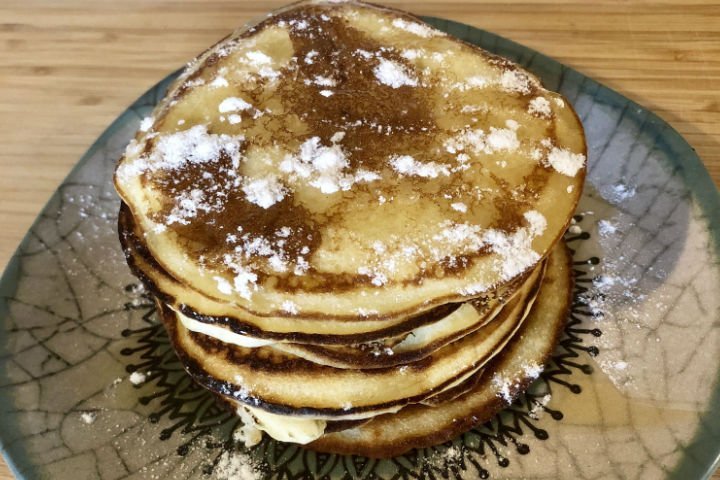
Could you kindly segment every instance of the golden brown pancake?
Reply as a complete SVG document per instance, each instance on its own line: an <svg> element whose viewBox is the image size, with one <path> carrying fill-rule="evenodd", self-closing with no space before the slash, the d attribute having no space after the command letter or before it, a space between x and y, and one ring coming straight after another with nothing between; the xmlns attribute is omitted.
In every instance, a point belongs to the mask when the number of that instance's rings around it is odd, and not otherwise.
<svg viewBox="0 0 720 480"><path fill-rule="evenodd" d="M192 61L142 128L118 166L114 182L140 228L153 259L180 284L240 311L265 316L392 320L496 290L536 266L561 236L578 201L585 170L585 143L579 121L563 97L543 88L537 79L514 64L439 32L401 12L356 2L301 2L279 11L255 25L238 31Z"/></svg>
<svg viewBox="0 0 720 480"><path fill-rule="evenodd" d="M545 364L556 345L566 321L571 302L573 282L572 273L572 258L567 248L561 244L556 247L549 259L547 270L541 289L529 315L514 338L492 362L486 366L479 383L470 391L455 399L433 406L411 405L396 413L379 416L362 425L335 433L327 434L307 446L312 449L327 452L361 455L376 458L387 458L402 454L414 448L422 448L443 443L470 429L487 421L524 391L537 376L539 367Z"/></svg>
<svg viewBox="0 0 720 480"><path fill-rule="evenodd" d="M430 326L452 314L460 307L461 303L444 304L419 314L390 320L370 320L361 316L354 321L274 316L259 316L236 309L232 306L203 296L197 291L186 288L175 280L153 259L141 239L141 233L137 231L127 207L123 203L119 216L119 229L121 242L130 268L150 292L173 309L189 318L213 327L221 327L244 338L246 343L254 343L258 345L265 343L288 342L316 345L344 345L403 338L413 330ZM472 305L484 317L482 323L490 321L503 305L529 277L530 272L500 290L472 299Z"/></svg>
<svg viewBox="0 0 720 480"><path fill-rule="evenodd" d="M269 346L253 348L246 348L228 344L211 337L187 330L174 312L162 304L158 304L161 317L169 333L172 344L189 373L204 387L238 401L273 413L296 415L312 418L358 419L373 415L380 411L391 410L423 400L454 385L457 379L477 371L502 349L521 325L534 299L532 284L525 296L514 298L495 320L477 331L439 349L423 359L394 367L366 369L341 369L318 364Z"/></svg>
<svg viewBox="0 0 720 480"><path fill-rule="evenodd" d="M586 148L582 125L564 97L545 89L534 76L513 63L447 35L402 12L356 1L305 0L281 9L231 34L191 62L142 126L119 162L114 179L122 200L118 229L129 266L156 299L160 316L179 359L194 380L233 407L255 443L262 429L277 440L305 444L322 451L385 457L441 442L487 419L530 384L555 345L566 316L572 284L569 253L560 240L579 200L585 175Z"/></svg>

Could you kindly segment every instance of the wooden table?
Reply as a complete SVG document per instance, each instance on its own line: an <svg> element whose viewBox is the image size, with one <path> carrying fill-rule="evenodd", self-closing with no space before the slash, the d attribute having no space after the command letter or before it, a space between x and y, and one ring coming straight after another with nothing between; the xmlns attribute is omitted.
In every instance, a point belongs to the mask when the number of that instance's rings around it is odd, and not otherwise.
<svg viewBox="0 0 720 480"><path fill-rule="evenodd" d="M204 0L130 0L122 2L79 0L4 0L0 5L0 244L0 266L5 265L36 215L65 175L103 129L146 89L236 26L287 2L282 1ZM490 30L546 53L617 90L659 114L685 136L704 161L717 185L720 181L720 7L715 0L664 0L653 6L623 0L495 1L469 0L447 1L407 1L383 0L388 4L423 14L447 17ZM14 478L0 459L0 480Z"/></svg>

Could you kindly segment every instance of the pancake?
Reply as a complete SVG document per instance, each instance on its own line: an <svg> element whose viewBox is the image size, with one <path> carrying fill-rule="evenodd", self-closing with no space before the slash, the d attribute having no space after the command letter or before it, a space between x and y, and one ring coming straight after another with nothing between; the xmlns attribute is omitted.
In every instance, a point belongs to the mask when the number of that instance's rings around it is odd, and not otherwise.
<svg viewBox="0 0 720 480"><path fill-rule="evenodd" d="M413 330L401 338L375 342L347 345L311 345L292 343L275 344L275 348L318 364L341 368L383 368L409 364L420 361L439 349L483 328L492 322L506 322L508 313L513 307L515 302L530 303L537 294L544 272L544 263L534 271L525 283L508 302L497 306L490 315L484 315L470 302L465 303L452 313L440 321Z"/></svg>
<svg viewBox="0 0 720 480"><path fill-rule="evenodd" d="M538 375L558 341L569 311L573 284L572 278L571 255L562 243L553 250L538 297L531 307L526 320L504 349L482 369L458 380L455 384L419 403L406 406L401 409L360 420L338 421L332 417L312 420L292 415L271 414L224 397L224 401L239 412L250 429L253 425L276 438L297 443L308 444L309 448L325 452L363 455L376 458L384 458L402 454L413 448L422 448L445 442L476 425L486 422L527 388Z"/></svg>
<svg viewBox="0 0 720 480"><path fill-rule="evenodd" d="M415 330L432 327L461 308L461 303L443 304L417 315L391 320L370 320L361 316L353 320L331 320L323 318L305 318L274 316L259 316L239 311L232 306L203 296L198 292L185 288L169 275L151 256L133 222L129 209L123 203L119 215L119 228L121 243L131 270L143 283L145 287L164 303L185 317L185 324L190 330L222 338L237 345L251 347L286 342L320 345L342 344L346 345L405 338ZM482 317L481 324L490 321L503 305L529 277L530 272L501 289L472 299L472 306Z"/></svg>
<svg viewBox="0 0 720 480"><path fill-rule="evenodd" d="M130 210L151 256L189 298L189 291L222 305L236 318L248 313L263 318L346 320L355 327L359 318L388 326L433 308L500 290L538 265L563 233L579 199L585 172L585 144L580 123L570 105L559 95L543 88L537 79L514 64L448 36L403 13L356 2L300 2L274 13L255 25L237 31L192 61L132 142L116 168L115 186ZM192 301L195 312L202 315L205 304Z"/></svg>
<svg viewBox="0 0 720 480"><path fill-rule="evenodd" d="M359 426L327 434L307 446L312 449L325 452L360 455L376 458L387 458L403 454L414 448L422 448L446 442L475 426L485 423L526 389L537 376L538 366L544 365L555 348L565 324L571 303L573 285L571 256L565 245L558 245L550 256L546 274L539 293L530 313L520 329L513 339L496 358L485 367L485 373L473 389L457 398L433 406L411 405L394 414L378 416Z"/></svg>
<svg viewBox="0 0 720 480"><path fill-rule="evenodd" d="M569 253L560 240L579 200L585 175L586 147L582 127L573 109L561 95L545 90L536 78L513 63L440 32L403 12L355 1L305 0L281 9L231 34L189 63L130 143L118 164L113 181L122 200L117 231L130 268L156 300L158 312L181 363L194 380L238 412L248 444L259 442L261 429L277 440L305 444L321 451L384 457L442 442L485 420L527 387L553 349L566 318L572 284Z"/></svg>
<svg viewBox="0 0 720 480"><path fill-rule="evenodd" d="M275 414L301 416L306 418L361 419L423 400L455 385L457 380L478 371L503 348L520 326L534 300L534 295L515 298L502 310L497 319L477 331L437 350L422 360L395 367L368 369L339 369L318 364L278 350L272 347L245 348L227 344L210 337L187 330L171 309L159 304L161 316L176 352L190 375L204 387L250 406Z"/></svg>

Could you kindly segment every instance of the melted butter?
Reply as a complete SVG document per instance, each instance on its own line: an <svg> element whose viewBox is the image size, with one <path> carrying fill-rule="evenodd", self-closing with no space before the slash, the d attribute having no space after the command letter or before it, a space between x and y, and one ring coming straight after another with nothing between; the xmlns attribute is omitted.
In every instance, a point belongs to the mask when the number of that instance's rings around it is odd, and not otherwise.
<svg viewBox="0 0 720 480"><path fill-rule="evenodd" d="M241 409L247 412L254 418L256 428L265 432L274 439L279 441L302 444L307 444L319 438L324 433L327 423L325 420L320 420L273 414L257 408L241 405L238 409L238 415L244 417L240 413Z"/></svg>
<svg viewBox="0 0 720 480"><path fill-rule="evenodd" d="M275 342L268 340L264 340L239 334L225 328L211 324L201 322L190 318L175 310L173 310L185 328L193 332L200 333L214 338L224 343L249 348L256 348L273 344Z"/></svg>

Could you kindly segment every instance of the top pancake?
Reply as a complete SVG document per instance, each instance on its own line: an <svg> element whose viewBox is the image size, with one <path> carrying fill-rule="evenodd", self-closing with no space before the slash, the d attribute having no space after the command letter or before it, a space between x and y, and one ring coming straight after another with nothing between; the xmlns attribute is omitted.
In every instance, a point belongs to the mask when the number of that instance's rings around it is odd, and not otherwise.
<svg viewBox="0 0 720 480"><path fill-rule="evenodd" d="M557 94L545 90L534 77L513 64L430 28L415 18L396 11L354 2L303 2L279 11L252 27L234 33L192 62L138 133L118 167L115 180L120 195L129 206L155 260L177 280L207 296L262 315L388 318L424 307L471 297L502 286L539 263L563 232L578 201L585 172L585 144L581 126L571 107Z"/></svg>

